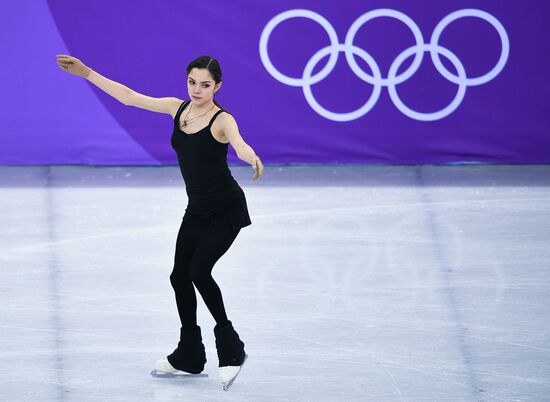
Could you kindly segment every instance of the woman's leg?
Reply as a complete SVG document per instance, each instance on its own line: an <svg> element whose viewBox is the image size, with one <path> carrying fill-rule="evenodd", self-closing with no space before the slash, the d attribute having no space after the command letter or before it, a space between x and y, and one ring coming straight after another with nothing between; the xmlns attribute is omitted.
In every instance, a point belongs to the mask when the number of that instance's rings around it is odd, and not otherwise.
<svg viewBox="0 0 550 402"><path fill-rule="evenodd" d="M170 281L175 293L178 312L183 329L194 329L197 325L196 317L197 303L195 291L189 273L189 269L191 258L195 250L206 230L208 226L199 218L186 214L183 219L177 237L173 271L170 276Z"/></svg>
<svg viewBox="0 0 550 402"><path fill-rule="evenodd" d="M235 231L233 228L228 214L222 211L217 213L211 218L211 222L196 248L191 258L189 266L189 276L191 280L195 285L210 312L219 326L227 324L228 320L225 310L221 291L211 275L214 265L218 260L229 248L239 233L240 229Z"/></svg>

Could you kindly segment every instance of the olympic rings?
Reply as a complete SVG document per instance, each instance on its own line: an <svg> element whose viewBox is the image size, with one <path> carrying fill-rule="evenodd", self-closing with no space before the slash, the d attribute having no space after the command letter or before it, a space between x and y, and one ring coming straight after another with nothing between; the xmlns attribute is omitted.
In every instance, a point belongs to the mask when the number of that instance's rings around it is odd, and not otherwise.
<svg viewBox="0 0 550 402"><path fill-rule="evenodd" d="M507 62L510 50L509 38L503 25L492 15L484 11L476 9L463 9L452 12L437 24L432 34L430 43L425 43L419 27L411 18L399 11L391 9L378 9L367 12L356 19L347 32L344 43L340 43L336 32L330 22L320 15L312 11L304 9L293 9L278 14L267 23L262 32L259 43L259 52L263 65L272 76L281 83L291 86L302 87L306 100L312 109L325 118L335 121L349 121L357 119L368 113L375 105L381 93L382 87L387 87L391 99L396 107L405 115L418 121L433 121L445 118L456 110L464 99L467 87L485 84L500 74ZM477 17L487 22L495 28L501 40L501 55L495 66L487 73L478 77L469 78L462 63L454 53L439 44L439 38L446 27L454 21L465 17ZM290 77L277 70L270 60L267 48L270 35L277 25L289 19L299 17L310 19L320 24L329 36L330 45L317 51L306 64L301 78ZM430 52L431 59L438 72L449 81L458 85L457 94L450 104L441 110L430 113L422 113L412 110L401 101L398 95L396 86L411 78L419 69L424 57L424 52ZM369 53L353 44L357 31L368 21L382 17L389 17L399 20L407 26L413 35L416 45L404 50L392 63L386 78L382 77L378 64ZM321 106L313 96L311 86L321 81L331 73L336 65L340 52L344 52L348 64L353 72L362 80L374 86L371 96L361 108L347 113L332 112ZM456 75L447 70L440 60L441 54L451 62L457 71ZM329 59L326 65L317 74L312 75L315 65L328 54ZM358 56L369 65L372 75L362 70L353 57ZM414 59L408 69L397 76L400 67L404 61L414 55Z"/></svg>

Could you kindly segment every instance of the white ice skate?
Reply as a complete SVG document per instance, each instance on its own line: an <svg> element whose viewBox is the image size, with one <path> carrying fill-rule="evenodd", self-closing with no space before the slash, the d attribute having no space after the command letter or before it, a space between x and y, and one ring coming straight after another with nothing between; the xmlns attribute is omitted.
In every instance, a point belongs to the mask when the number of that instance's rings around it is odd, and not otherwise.
<svg viewBox="0 0 550 402"><path fill-rule="evenodd" d="M219 367L219 377L223 385L223 390L226 391L230 388L235 379L240 372L242 367L247 359L248 355L246 353L245 357L241 366L227 366Z"/></svg>
<svg viewBox="0 0 550 402"><path fill-rule="evenodd" d="M182 377L208 377L208 374L194 374L179 370L173 367L166 358L164 358L157 361L155 365L155 370L151 371L151 375L157 377L165 378Z"/></svg>

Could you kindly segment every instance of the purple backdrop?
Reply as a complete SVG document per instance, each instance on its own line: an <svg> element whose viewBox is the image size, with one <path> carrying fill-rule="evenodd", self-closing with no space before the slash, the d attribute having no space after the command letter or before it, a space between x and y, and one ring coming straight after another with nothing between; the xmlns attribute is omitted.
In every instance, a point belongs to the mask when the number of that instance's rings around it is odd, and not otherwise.
<svg viewBox="0 0 550 402"><path fill-rule="evenodd" d="M176 159L169 140L172 128L171 117L123 105L86 81L61 71L55 63L55 54L72 54L103 75L146 95L186 97L185 66L196 57L207 53L220 61L224 76L219 102L236 117L242 135L266 163L451 163L455 162L550 163L548 81L550 25L547 21L550 3L544 0L522 2L509 0L487 1L302 1L106 1L81 2L24 0L2 4L0 28L3 32L2 67L1 164L176 164ZM238 161L230 146L230 163Z"/></svg>

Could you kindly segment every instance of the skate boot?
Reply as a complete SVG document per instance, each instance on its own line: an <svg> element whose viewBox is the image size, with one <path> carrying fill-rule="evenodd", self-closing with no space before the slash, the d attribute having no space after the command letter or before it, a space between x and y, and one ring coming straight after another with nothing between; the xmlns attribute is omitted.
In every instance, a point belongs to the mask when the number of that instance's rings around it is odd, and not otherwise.
<svg viewBox="0 0 550 402"><path fill-rule="evenodd" d="M241 370L241 368L248 356L245 352L244 347L244 343L240 340L239 336L233 327L231 321L222 327L214 326L214 332L216 340L216 346L219 363L219 377L223 385L223 389L227 391Z"/></svg>
<svg viewBox="0 0 550 402"><path fill-rule="evenodd" d="M195 329L191 330L180 328L180 340L176 349L169 355L165 358L157 361L155 365L155 369L151 374L155 376L173 376L181 371L192 374L199 374L204 370L204 366L207 360L206 357L204 344L202 342L201 331L199 325Z"/></svg>

